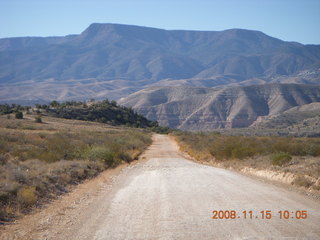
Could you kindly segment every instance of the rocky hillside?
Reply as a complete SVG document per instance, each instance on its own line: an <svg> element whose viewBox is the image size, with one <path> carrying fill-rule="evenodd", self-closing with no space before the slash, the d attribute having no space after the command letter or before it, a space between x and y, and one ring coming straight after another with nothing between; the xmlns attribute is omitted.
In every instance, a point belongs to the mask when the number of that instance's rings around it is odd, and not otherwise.
<svg viewBox="0 0 320 240"><path fill-rule="evenodd" d="M310 84L319 83L320 75L320 45L304 45L293 42L287 42L268 36L261 32L241 29L233 29L222 31L171 31L152 28L114 24L92 24L79 35L71 35L63 37L28 37L0 39L0 101L9 101L28 100L32 101L67 100L77 100L93 98L100 99L117 99L144 88L154 86L198 86L209 87L234 84L243 85L271 82L305 83Z"/></svg>
<svg viewBox="0 0 320 240"><path fill-rule="evenodd" d="M314 103L307 104L300 106L294 107L280 114L262 117L251 126L252 128L257 129L271 129L275 128L280 129L287 129L291 131L295 130L296 131L302 130L311 132L316 130L320 130L320 102L312 102Z"/></svg>
<svg viewBox="0 0 320 240"><path fill-rule="evenodd" d="M156 87L143 90L133 94L126 98L121 99L118 103L131 107L139 113L150 119L158 121L162 125L185 130L211 130L219 128L234 128L247 127L254 125L264 117L276 116L288 110L298 106L304 106L305 111L312 111L312 102L320 102L320 86L303 85L295 84L269 84L240 87L218 88L178 87Z"/></svg>

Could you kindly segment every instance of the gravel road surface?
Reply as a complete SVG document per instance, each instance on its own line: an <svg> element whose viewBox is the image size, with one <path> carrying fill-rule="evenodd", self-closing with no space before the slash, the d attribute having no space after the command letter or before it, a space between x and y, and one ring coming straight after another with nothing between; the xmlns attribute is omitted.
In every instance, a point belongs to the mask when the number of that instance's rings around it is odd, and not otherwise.
<svg viewBox="0 0 320 240"><path fill-rule="evenodd" d="M171 240L175 239L187 240L240 239L320 239L320 206L319 202L304 195L259 181L231 171L198 164L184 158L174 140L167 136L161 135L155 135L153 144L144 154L139 162L108 173L81 185L73 192L55 202L45 209L32 215L26 217L15 224L0 230L0 239L69 239L80 240L84 239L105 240L147 240L152 239ZM222 211L236 211L235 219L213 219L213 210ZM279 211L288 211L281 220ZM266 211L270 211L272 215L270 219L266 219ZM296 219L305 216L302 211L306 211L307 219ZM243 211L246 211L246 220L244 215ZM220 217L224 218L221 211Z"/></svg>

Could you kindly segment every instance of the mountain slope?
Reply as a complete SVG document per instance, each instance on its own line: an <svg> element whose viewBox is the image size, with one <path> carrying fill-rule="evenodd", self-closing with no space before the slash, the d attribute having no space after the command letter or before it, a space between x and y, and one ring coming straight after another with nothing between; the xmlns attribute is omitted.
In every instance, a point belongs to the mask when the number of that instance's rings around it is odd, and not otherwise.
<svg viewBox="0 0 320 240"><path fill-rule="evenodd" d="M0 39L0 87L5 90L0 92L0 101L7 100L51 100L57 95L61 100L80 99L96 96L100 98L116 99L141 89L155 85L165 86L172 85L187 85L213 87L219 85L278 81L283 82L319 83L320 63L320 45L304 45L292 42L285 42L268 36L261 32L239 29L233 29L222 31L200 31L166 30L135 26L115 24L91 24L82 34L62 37L28 37ZM23 91L28 88L28 92ZM59 94L63 90L64 94Z"/></svg>
<svg viewBox="0 0 320 240"><path fill-rule="evenodd" d="M297 129L307 129L311 132L317 128L318 130L320 127L320 102L312 102L314 103L307 104L300 106L294 107L280 114L263 117L256 122L252 127L258 129L287 128L290 130Z"/></svg>
<svg viewBox="0 0 320 240"><path fill-rule="evenodd" d="M315 86L292 84L267 84L242 87L218 88L174 87L157 87L146 89L130 95L126 98L120 99L119 103L123 105L132 107L134 110L150 119L158 121L162 125L187 130L212 130L218 128L229 128L248 127L254 123L260 116L269 116L276 115L296 106L300 106L314 102L320 102L320 86Z"/></svg>

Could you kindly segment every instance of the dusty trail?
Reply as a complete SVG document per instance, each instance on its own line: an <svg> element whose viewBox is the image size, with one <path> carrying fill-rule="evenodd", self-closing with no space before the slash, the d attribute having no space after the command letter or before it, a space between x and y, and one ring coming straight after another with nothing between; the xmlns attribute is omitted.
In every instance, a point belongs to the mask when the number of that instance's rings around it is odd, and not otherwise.
<svg viewBox="0 0 320 240"><path fill-rule="evenodd" d="M138 163L110 173L106 173L95 179L80 186L72 193L59 200L41 212L28 216L15 225L8 227L0 233L0 239L75 239L116 240L130 239L134 240L155 239L167 240L172 239L190 240L223 239L320 239L320 207L319 202L293 192L264 183L227 170L201 165L187 160L181 155L175 142L167 136L155 135L153 145L143 154L143 160ZM291 218L287 219L279 219L278 211L287 209L290 213L297 210L307 210L308 218L303 220ZM238 212L240 218L232 219L212 219L212 210L234 210ZM273 215L271 219L261 219L261 210L271 210ZM243 210L253 211L253 219L243 219Z"/></svg>

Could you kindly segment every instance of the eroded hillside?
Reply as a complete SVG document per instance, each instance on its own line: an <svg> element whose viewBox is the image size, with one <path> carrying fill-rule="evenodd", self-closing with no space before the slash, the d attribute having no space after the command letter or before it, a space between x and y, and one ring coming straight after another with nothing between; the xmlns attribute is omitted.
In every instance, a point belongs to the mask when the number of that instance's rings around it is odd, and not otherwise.
<svg viewBox="0 0 320 240"><path fill-rule="evenodd" d="M307 104L320 101L320 86L314 86L291 84L268 84L242 87L218 88L174 87L157 87L143 90L133 94L126 98L120 100L119 103L131 107L141 114L152 120L156 120L162 125L185 130L211 130L219 128L233 128L248 127L255 124L257 120L261 122L261 117L276 116L294 107L306 105L304 109L309 109ZM311 105L309 105L311 111Z"/></svg>

